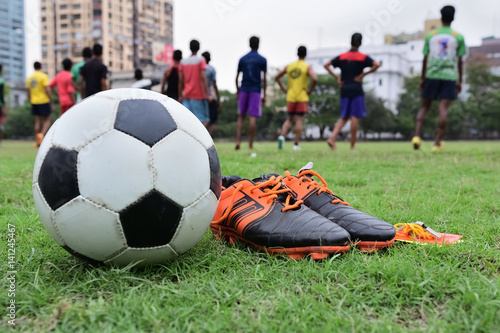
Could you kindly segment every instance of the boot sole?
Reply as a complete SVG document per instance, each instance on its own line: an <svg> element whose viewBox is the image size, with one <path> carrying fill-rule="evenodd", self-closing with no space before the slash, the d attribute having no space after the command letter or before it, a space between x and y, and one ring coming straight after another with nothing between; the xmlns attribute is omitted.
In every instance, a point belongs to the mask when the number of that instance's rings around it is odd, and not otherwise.
<svg viewBox="0 0 500 333"><path fill-rule="evenodd" d="M383 248L390 247L393 245L395 239L393 238L392 240L383 242L384 241L362 241L354 243L352 244L355 246L361 251L367 253L373 253L378 251Z"/></svg>
<svg viewBox="0 0 500 333"><path fill-rule="evenodd" d="M295 247L294 248L272 247L267 247L258 245L243 238L230 229L223 230L220 226L214 227L210 226L210 230L215 234L217 240L223 239L232 245L238 241L248 244L256 250L262 252L266 252L272 255L285 254L290 258L296 260L302 259L310 255L315 260L325 259L334 254L346 252L350 250L350 245L326 246Z"/></svg>

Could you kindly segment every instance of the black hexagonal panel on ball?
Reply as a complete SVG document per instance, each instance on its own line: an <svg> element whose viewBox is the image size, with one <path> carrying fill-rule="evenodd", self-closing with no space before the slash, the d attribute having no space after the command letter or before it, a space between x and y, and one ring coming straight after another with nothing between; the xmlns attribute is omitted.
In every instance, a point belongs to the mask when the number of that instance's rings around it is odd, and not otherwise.
<svg viewBox="0 0 500 333"><path fill-rule="evenodd" d="M177 125L164 105L157 101L145 99L133 99L129 100L124 100L119 103L114 127L118 130L130 135L140 140L151 147L170 133L177 129Z"/></svg>
<svg viewBox="0 0 500 333"><path fill-rule="evenodd" d="M51 208L55 210L80 195L77 176L77 152L55 147L49 148L49 150L41 166L38 179L39 186L43 196Z"/></svg>
<svg viewBox="0 0 500 333"><path fill-rule="evenodd" d="M219 200L221 191L221 171L220 164L216 148L213 146L207 150L208 155L209 159L210 171L210 188Z"/></svg>
<svg viewBox="0 0 500 333"><path fill-rule="evenodd" d="M128 246L135 248L143 248L167 245L174 235L179 223L182 213L182 208L170 200L165 196L156 190L152 190L138 201L120 212L120 220L124 231Z"/></svg>

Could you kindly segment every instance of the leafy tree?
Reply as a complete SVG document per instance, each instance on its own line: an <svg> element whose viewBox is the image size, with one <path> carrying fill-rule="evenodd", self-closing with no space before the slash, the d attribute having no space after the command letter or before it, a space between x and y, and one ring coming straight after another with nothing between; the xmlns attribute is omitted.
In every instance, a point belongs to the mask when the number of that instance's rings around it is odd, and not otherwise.
<svg viewBox="0 0 500 333"><path fill-rule="evenodd" d="M385 107L383 100L377 97L376 96L373 91L367 91L365 94L365 98L367 113L367 117L360 119L360 127L365 133L370 132L380 133L385 132L396 132L396 118L392 111Z"/></svg>
<svg viewBox="0 0 500 333"><path fill-rule="evenodd" d="M9 109L5 123L5 138L13 139L33 137L34 117L31 113L31 105L27 100L24 105L19 106L12 109ZM56 104L51 114L52 124L59 117L60 113L60 107Z"/></svg>
<svg viewBox="0 0 500 333"><path fill-rule="evenodd" d="M328 126L332 129L340 114L340 90L336 79L329 75L318 75L318 81L314 91L310 97L309 106L309 113L304 124L313 124L319 126L321 135L323 135L324 129Z"/></svg>
<svg viewBox="0 0 500 333"><path fill-rule="evenodd" d="M31 106L29 103L25 103L25 104L9 110L7 118L5 124L5 138L21 138L33 136L34 118L31 114Z"/></svg>
<svg viewBox="0 0 500 333"><path fill-rule="evenodd" d="M221 101L221 110L219 110L218 118L218 122L219 122L213 135L215 137L221 138L222 137L226 138L235 136L237 116L237 97L235 93L230 92L226 90L220 91Z"/></svg>
<svg viewBox="0 0 500 333"><path fill-rule="evenodd" d="M483 63L473 62L468 65L466 70L467 78L467 82L469 86L468 92L469 96L464 106L464 118L470 128L474 128L482 132L484 138L488 132L500 131L500 77L492 74L487 65Z"/></svg>
<svg viewBox="0 0 500 333"><path fill-rule="evenodd" d="M262 113L261 117L257 119L257 139L273 140L276 139L279 134L279 130L286 117L286 113L279 111L286 102L283 94L277 98L268 99L267 105L262 108ZM223 138L228 138L235 137L238 114L238 103L237 94L225 90L220 92L222 108L219 113L219 123L214 133L214 137ZM248 133L248 116L242 129L242 138L246 137Z"/></svg>
<svg viewBox="0 0 500 333"><path fill-rule="evenodd" d="M416 121L416 117L421 106L421 92L419 88L420 78L419 76L405 78L403 94L400 94L397 106L396 126L398 131L407 138L409 138L414 135ZM436 130L437 118L437 103L433 103L427 115L426 121L423 127L422 137L433 137Z"/></svg>

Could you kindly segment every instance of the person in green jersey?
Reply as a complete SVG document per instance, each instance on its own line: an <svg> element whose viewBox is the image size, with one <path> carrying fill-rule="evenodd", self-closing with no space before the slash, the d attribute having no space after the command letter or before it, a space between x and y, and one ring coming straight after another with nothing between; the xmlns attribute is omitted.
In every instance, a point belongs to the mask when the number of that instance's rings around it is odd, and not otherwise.
<svg viewBox="0 0 500 333"><path fill-rule="evenodd" d="M92 52L90 48L91 47L85 47L82 52L82 54L83 60L77 63L72 67L71 72L73 87L75 88L76 94L76 100L78 103L81 99L81 96L79 88L80 87L81 79L80 70L83 65L92 57Z"/></svg>
<svg viewBox="0 0 500 333"><path fill-rule="evenodd" d="M419 150L421 145L421 140L420 136L422 127L433 100L439 99L439 113L438 128L434 145L432 151L441 151L444 147L444 143L442 139L444 135L447 121L448 110L453 100L457 98L457 94L461 92L462 87L463 67L463 62L462 58L466 52L466 48L463 36L451 29L451 24L454 19L455 9L453 6L444 6L441 10L441 15L442 27L430 32L426 38L423 51L424 56L420 86L422 93L422 106L417 116L416 123L415 135L412 140L413 148Z"/></svg>

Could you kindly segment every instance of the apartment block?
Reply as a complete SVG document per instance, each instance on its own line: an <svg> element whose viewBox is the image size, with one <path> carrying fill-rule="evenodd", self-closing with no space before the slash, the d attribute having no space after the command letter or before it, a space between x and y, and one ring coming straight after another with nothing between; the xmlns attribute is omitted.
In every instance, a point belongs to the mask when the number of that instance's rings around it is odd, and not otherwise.
<svg viewBox="0 0 500 333"><path fill-rule="evenodd" d="M25 58L24 35L24 7L23 0L0 0L0 62L3 67L3 77L10 85L24 81L25 75Z"/></svg>
<svg viewBox="0 0 500 333"><path fill-rule="evenodd" d="M41 0L42 46L42 58L43 68L52 78L61 68L61 61L67 57L76 62L81 60L82 49L87 46L91 47L95 43L103 44L103 61L111 72L123 71L145 66L153 63L152 47L153 43L173 44L173 0Z"/></svg>
<svg viewBox="0 0 500 333"><path fill-rule="evenodd" d="M469 55L467 59L467 64L475 62L483 63L487 65L492 73L500 76L500 38L496 38L492 36L481 39L483 40L480 46L468 47Z"/></svg>

